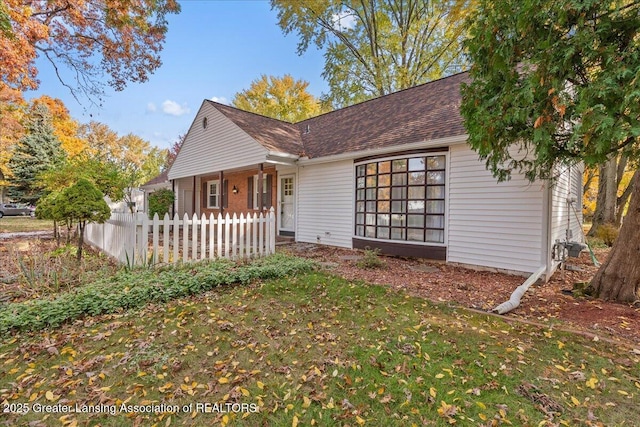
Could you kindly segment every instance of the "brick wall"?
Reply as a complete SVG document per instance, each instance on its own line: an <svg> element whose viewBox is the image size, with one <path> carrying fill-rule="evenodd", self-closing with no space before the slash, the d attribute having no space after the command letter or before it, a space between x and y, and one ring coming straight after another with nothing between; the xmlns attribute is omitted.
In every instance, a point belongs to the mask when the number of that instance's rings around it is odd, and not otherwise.
<svg viewBox="0 0 640 427"><path fill-rule="evenodd" d="M230 215L243 213L245 215L259 212L258 209L248 209L248 179L258 174L258 169L234 173L228 172L223 174L224 181L227 181L227 206L224 210L224 214L229 213ZM219 180L219 174L204 176L201 179L201 213L218 215L220 209L207 209L207 182L211 180ZM277 174L274 166L270 168L265 168L263 172L265 179L267 174L271 175L271 205L275 207L277 200ZM238 190L238 194L233 194L232 190L235 185Z"/></svg>

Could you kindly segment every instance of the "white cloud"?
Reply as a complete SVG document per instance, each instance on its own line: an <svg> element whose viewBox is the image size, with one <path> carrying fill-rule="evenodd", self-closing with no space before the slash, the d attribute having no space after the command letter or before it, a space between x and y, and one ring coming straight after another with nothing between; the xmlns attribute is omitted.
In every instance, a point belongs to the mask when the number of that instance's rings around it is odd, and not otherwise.
<svg viewBox="0 0 640 427"><path fill-rule="evenodd" d="M343 11L332 16L333 24L334 29L338 30L342 30L342 31L351 29L355 27L356 21L354 15L346 11Z"/></svg>
<svg viewBox="0 0 640 427"><path fill-rule="evenodd" d="M229 103L229 101L224 97L218 97L214 96L210 98L211 101L219 103L228 105Z"/></svg>
<svg viewBox="0 0 640 427"><path fill-rule="evenodd" d="M156 106L153 102L150 102L147 104L146 111L152 113L157 111L157 107Z"/></svg>
<svg viewBox="0 0 640 427"><path fill-rule="evenodd" d="M181 105L174 101L170 100L165 100L162 104L162 111L166 114L176 116L181 116L190 113L190 109L185 104Z"/></svg>

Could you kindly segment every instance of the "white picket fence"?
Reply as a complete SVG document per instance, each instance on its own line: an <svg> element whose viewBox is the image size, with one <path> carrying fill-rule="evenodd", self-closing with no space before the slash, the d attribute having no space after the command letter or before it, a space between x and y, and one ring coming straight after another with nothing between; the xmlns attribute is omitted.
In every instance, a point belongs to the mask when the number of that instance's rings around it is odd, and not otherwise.
<svg viewBox="0 0 640 427"><path fill-rule="evenodd" d="M219 258L240 259L265 256L275 252L276 222L274 208L267 212L244 216L214 215L198 217L195 213L191 218L186 213L181 220L177 214L172 220L167 213L162 220L156 215L150 220L146 214L113 213L110 219L103 224L91 223L86 226L85 241L96 247L121 262L133 265L165 264Z"/></svg>

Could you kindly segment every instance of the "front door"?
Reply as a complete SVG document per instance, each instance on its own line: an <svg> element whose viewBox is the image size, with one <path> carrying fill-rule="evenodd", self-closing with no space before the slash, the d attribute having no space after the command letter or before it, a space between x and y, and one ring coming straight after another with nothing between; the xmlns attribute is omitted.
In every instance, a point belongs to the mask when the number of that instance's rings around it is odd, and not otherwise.
<svg viewBox="0 0 640 427"><path fill-rule="evenodd" d="M293 175L281 176L280 185L281 190L280 211L280 231L290 232L294 232L295 220L295 181Z"/></svg>

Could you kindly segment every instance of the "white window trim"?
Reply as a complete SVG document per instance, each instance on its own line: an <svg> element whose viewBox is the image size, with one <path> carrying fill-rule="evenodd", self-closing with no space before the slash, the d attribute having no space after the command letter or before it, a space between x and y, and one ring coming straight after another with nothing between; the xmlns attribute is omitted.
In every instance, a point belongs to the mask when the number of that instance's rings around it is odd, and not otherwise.
<svg viewBox="0 0 640 427"><path fill-rule="evenodd" d="M207 208L212 209L219 209L220 205L220 181L218 180L212 180L207 182ZM215 195L216 197L217 205L212 205L210 204L211 188L214 184L216 187L216 191Z"/></svg>

